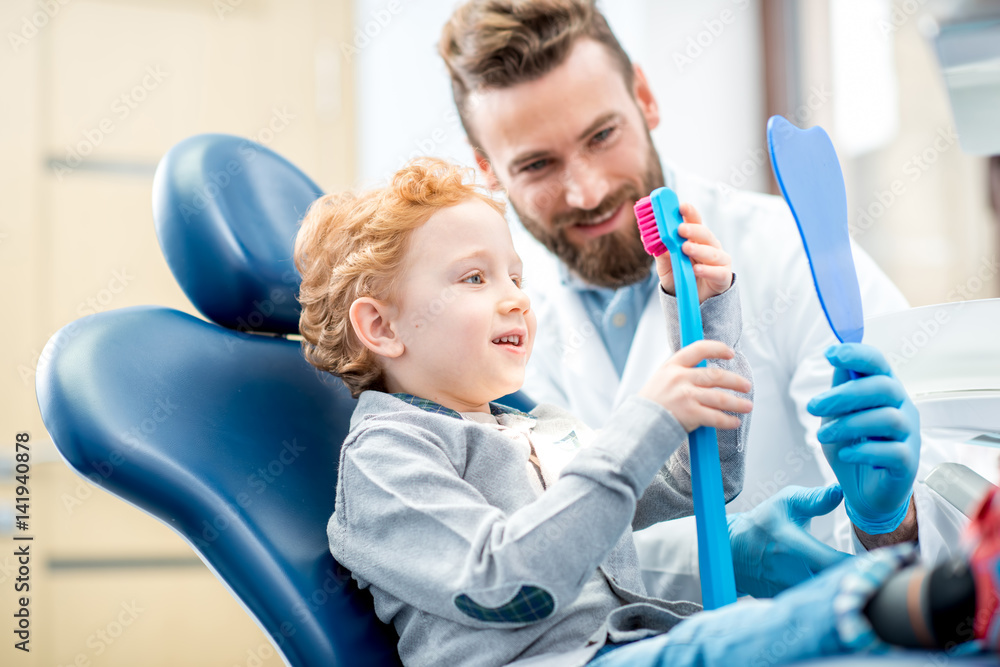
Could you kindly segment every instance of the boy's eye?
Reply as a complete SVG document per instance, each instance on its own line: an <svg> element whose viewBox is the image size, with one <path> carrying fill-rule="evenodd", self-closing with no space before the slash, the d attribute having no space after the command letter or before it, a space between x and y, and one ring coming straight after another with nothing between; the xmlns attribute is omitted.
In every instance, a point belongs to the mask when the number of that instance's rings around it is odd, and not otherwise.
<svg viewBox="0 0 1000 667"><path fill-rule="evenodd" d="M480 273L476 273L464 278L462 282L471 282L471 284L483 284L483 275Z"/></svg>
<svg viewBox="0 0 1000 667"><path fill-rule="evenodd" d="M521 288L523 283L522 278L519 276L511 276L511 278L515 285L519 288Z"/></svg>

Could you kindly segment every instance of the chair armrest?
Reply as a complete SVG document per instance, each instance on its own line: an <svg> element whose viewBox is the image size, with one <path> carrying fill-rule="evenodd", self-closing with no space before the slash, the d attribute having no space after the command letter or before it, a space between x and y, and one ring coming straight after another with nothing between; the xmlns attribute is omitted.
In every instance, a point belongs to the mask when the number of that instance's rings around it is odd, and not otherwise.
<svg viewBox="0 0 1000 667"><path fill-rule="evenodd" d="M993 485L987 480L966 466L961 464L949 462L940 464L934 468L925 480L925 484L941 496L956 508L968 517L974 512L980 500Z"/></svg>

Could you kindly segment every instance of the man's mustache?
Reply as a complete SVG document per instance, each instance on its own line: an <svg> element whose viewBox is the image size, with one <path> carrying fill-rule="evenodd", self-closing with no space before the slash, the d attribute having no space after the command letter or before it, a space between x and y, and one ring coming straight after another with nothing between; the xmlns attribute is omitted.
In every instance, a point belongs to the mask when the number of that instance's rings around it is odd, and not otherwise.
<svg viewBox="0 0 1000 667"><path fill-rule="evenodd" d="M602 217L615 210L623 203L628 201L635 202L642 197L636 191L634 187L628 186L608 196L593 210L575 209L567 213L561 214L553 218L554 227L563 228L590 221Z"/></svg>

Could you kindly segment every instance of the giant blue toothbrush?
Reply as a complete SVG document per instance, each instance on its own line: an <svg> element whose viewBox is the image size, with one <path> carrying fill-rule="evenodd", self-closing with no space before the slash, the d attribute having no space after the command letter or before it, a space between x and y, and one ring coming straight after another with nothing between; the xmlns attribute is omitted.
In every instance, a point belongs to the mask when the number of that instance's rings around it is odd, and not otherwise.
<svg viewBox="0 0 1000 667"><path fill-rule="evenodd" d="M688 435L691 466L692 490L696 521L702 600L705 609L715 609L736 601L737 596L727 521L717 438L715 428L699 427ZM678 226L683 222L676 193L661 186L635 204L636 218L645 248L651 255L658 256L669 250L675 286L682 347L704 339L697 286L691 261L682 251L684 240L679 234ZM698 366L707 365L703 360Z"/></svg>

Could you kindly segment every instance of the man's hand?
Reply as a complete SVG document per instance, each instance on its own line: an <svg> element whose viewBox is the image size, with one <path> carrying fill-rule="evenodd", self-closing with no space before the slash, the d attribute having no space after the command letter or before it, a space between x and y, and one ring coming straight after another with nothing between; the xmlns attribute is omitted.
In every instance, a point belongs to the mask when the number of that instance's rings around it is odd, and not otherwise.
<svg viewBox="0 0 1000 667"><path fill-rule="evenodd" d="M918 467L920 448L919 414L882 354L874 347L861 344L833 345L825 354L835 369L832 389L815 396L807 406L809 413L824 418L817 435L826 456L843 489L848 516L859 531L859 538L869 537L864 546L876 545L870 536L891 535L890 539L878 541L878 545L915 539L916 533L916 517L911 504L912 490ZM861 376L850 380L849 369Z"/></svg>
<svg viewBox="0 0 1000 667"><path fill-rule="evenodd" d="M786 487L750 511L727 516L737 589L741 592L756 597L771 597L796 584L809 579L822 570L851 556L819 541L807 531L811 518L829 513L838 506L843 497L840 487L833 485L825 488Z"/></svg>
<svg viewBox="0 0 1000 667"><path fill-rule="evenodd" d="M678 208L685 222L678 226L678 234L686 240L681 248L691 260L698 289L699 303L724 292L732 285L733 275L730 256L722 248L721 244L712 232L703 223L700 215L691 204L684 203ZM669 251L656 258L656 265L662 288L670 295L675 295L673 271Z"/></svg>

